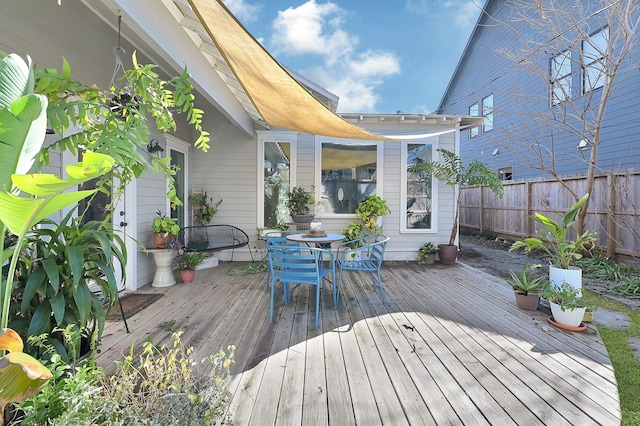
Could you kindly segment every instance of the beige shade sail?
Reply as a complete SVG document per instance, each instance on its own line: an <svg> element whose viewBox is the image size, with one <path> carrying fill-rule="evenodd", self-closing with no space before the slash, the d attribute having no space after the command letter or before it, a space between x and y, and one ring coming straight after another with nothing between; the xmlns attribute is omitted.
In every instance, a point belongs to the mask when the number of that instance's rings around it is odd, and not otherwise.
<svg viewBox="0 0 640 426"><path fill-rule="evenodd" d="M280 65L253 37L236 19L219 0L188 0L191 7L260 114L269 125L317 135L360 140L390 140L385 137L373 134L344 120L315 98Z"/></svg>

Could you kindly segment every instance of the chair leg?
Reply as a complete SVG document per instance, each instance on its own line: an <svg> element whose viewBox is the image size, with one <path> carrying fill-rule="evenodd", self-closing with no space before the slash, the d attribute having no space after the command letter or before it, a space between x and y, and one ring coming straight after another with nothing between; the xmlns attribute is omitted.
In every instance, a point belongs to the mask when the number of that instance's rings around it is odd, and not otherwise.
<svg viewBox="0 0 640 426"><path fill-rule="evenodd" d="M127 321L120 298L118 296L118 302L121 313L125 327L127 333L131 333L130 332Z"/></svg>
<svg viewBox="0 0 640 426"><path fill-rule="evenodd" d="M378 269L377 273L378 279L378 283L380 291L381 297L383 304L386 304L384 292L383 288L383 284L380 271Z"/></svg>
<svg viewBox="0 0 640 426"><path fill-rule="evenodd" d="M316 309L315 318L315 328L318 329L319 323L319 310L321 293L319 285L320 286L321 284L319 283L316 290L316 294L315 311Z"/></svg>

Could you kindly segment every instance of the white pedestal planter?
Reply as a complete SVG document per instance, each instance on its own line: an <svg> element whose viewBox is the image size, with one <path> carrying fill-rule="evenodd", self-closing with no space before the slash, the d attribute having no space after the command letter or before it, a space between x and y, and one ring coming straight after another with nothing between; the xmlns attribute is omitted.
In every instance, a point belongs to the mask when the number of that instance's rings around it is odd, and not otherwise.
<svg viewBox="0 0 640 426"><path fill-rule="evenodd" d="M146 251L153 255L156 266L156 272L152 283L152 287L167 287L176 284L171 265L175 252L173 249L149 249Z"/></svg>
<svg viewBox="0 0 640 426"><path fill-rule="evenodd" d="M581 268L571 267L568 269L564 269L551 265L549 267L549 280L552 286L561 286L563 282L566 282L575 288L582 289L582 272Z"/></svg>

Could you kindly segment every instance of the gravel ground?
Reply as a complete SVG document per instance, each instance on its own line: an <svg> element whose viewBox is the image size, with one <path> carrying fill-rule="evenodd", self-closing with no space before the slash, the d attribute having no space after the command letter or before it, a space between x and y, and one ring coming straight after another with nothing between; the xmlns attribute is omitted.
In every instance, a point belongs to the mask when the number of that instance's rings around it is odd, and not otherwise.
<svg viewBox="0 0 640 426"><path fill-rule="evenodd" d="M510 277L509 271L513 270L519 273L525 263L538 263L545 264L544 259L536 259L522 252L509 252L508 250L513 242L500 239L495 240L476 235L462 235L458 260L463 263L498 277L506 279ZM593 292L640 311L640 299L632 299L621 297L610 290L611 283L604 281L599 282L593 279L583 278L583 286Z"/></svg>

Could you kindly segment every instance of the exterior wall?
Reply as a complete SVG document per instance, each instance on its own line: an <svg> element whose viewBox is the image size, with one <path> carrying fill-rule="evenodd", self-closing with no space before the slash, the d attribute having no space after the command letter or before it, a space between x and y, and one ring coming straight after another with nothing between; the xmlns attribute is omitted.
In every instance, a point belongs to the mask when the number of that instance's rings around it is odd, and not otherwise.
<svg viewBox="0 0 640 426"><path fill-rule="evenodd" d="M582 152L577 149L580 138L565 131L554 130L536 117L541 113L552 111L559 112L557 107L549 109L549 81L524 70L504 55L504 51L515 51L522 47L521 42L535 43L547 40L550 35L537 33L524 23L515 21L513 11L505 0L488 1L486 8L487 14L482 17L475 29L442 101L438 112L444 114L468 114L470 105L482 102L482 97L494 94L494 129L471 139L468 131L461 133L461 156L465 162L474 159L479 159L495 170L511 167L514 179L550 176L540 170L541 160L535 150L538 140L543 144L543 160L548 167L554 161L559 175L585 174L590 151ZM606 114L598 156L598 165L602 171L635 169L640 158L635 126L640 118L640 79L635 58L640 52L640 47L636 47L635 52L618 75L619 85L607 105ZM574 66L572 73L573 98L580 100L581 77ZM551 53L536 58L538 68L548 69ZM602 25L593 18L585 23L595 29ZM547 152L552 138L556 155L552 158ZM499 22L509 22L511 30ZM558 52L568 46L559 45ZM495 149L499 149L498 155L492 156ZM594 7L602 6L593 2ZM600 88L593 92L598 95Z"/></svg>

